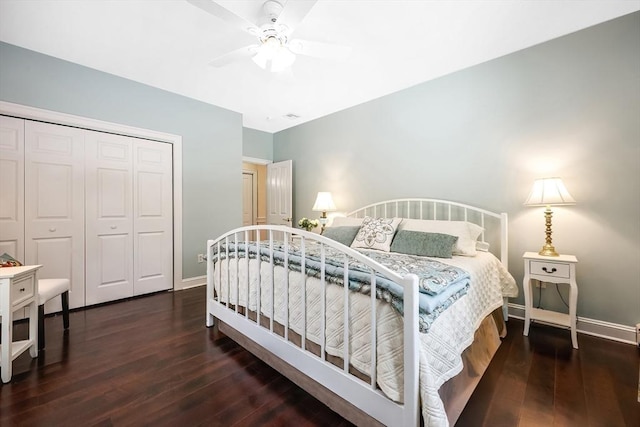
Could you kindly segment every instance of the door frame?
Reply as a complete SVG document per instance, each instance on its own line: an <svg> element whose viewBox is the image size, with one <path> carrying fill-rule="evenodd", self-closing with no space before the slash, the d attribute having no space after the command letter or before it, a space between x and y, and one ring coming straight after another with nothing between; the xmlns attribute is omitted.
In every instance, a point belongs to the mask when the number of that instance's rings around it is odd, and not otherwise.
<svg viewBox="0 0 640 427"><path fill-rule="evenodd" d="M262 165L266 165L274 162L272 161L274 160L263 159L244 156L242 158L242 162L257 164Z"/></svg>
<svg viewBox="0 0 640 427"><path fill-rule="evenodd" d="M257 225L257 221L258 217L257 213L258 209L258 200L257 193L258 195L257 180L257 175L256 171L243 169L242 174L251 175L252 179L251 195L252 199L252 225ZM244 206L243 209L244 211Z"/></svg>
<svg viewBox="0 0 640 427"><path fill-rule="evenodd" d="M273 163L273 160L242 156L242 163L248 163L252 164L265 166L269 164ZM258 225L262 225L266 224L266 216L261 218L258 214L258 201L254 199L256 208L255 217L255 223ZM255 196L257 200L257 176L254 175L254 184ZM242 168L242 173L253 172ZM265 198L265 210L267 202Z"/></svg>
<svg viewBox="0 0 640 427"><path fill-rule="evenodd" d="M182 244L182 136L99 120L52 111L8 102L0 101L0 114L26 119L47 122L103 132L118 134L172 144L173 190L173 290L182 289L190 285L191 280L182 278L182 255L183 251Z"/></svg>

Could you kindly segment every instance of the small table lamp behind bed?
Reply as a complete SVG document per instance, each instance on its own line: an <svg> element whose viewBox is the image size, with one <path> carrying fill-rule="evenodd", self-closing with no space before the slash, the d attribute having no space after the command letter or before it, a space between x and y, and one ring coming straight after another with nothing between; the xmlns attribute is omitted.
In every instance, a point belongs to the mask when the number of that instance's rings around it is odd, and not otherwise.
<svg viewBox="0 0 640 427"><path fill-rule="evenodd" d="M331 192L318 192L317 197L313 206L312 210L315 211L322 212L321 216L319 220L321 224L321 234L323 233L328 220L327 216L327 212L333 211L337 210L332 198Z"/></svg>

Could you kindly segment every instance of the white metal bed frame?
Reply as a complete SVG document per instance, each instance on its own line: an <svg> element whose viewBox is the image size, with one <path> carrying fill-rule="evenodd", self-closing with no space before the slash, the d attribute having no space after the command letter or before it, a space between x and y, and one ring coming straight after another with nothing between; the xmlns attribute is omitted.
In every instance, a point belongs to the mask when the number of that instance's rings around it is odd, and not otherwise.
<svg viewBox="0 0 640 427"><path fill-rule="evenodd" d="M216 239L207 241L207 269L206 326L214 326L214 319L218 319L276 357L381 423L387 425L398 425L400 419L403 426L416 426L420 424L419 398L418 277L412 274L402 277L366 256L321 235L283 226L249 226L232 230ZM271 312L268 317L269 328L261 326L260 298L257 298L256 320L249 319L249 309L239 310L238 304L231 304L229 273L227 269L227 304L214 293L214 248L218 254L223 247L229 248L229 244L235 244L236 269L241 262L237 252L240 245L247 245L250 236L256 234L258 244L261 232L267 233L268 238L262 241L273 247L276 236L284 236L285 250L288 254L288 243L295 236L302 253L302 272L305 268L304 250L307 240L321 243L321 282L324 282L324 246L336 248L344 254L344 278L348 276L348 259L356 260L371 268L371 284L373 289L376 283L376 274L391 279L404 288L404 404L396 403L384 395L376 386L376 303L375 292L371 292L371 341L372 357L370 381L366 382L349 373L349 345L344 345L343 365L340 369L326 359L324 350L325 318L321 316L320 357L305 349L306 311L303 312L301 346L294 345L288 338L289 322L287 313L285 319L284 336L274 333L273 274L271 274ZM494 218L499 222L500 244L499 258L507 267L507 213L500 214L460 203L434 199L398 199L369 205L346 215L351 217L378 216L387 217L396 216L415 219L464 220L477 223L485 229L487 218ZM249 273L245 283L240 283L236 273L235 295L239 294L240 286L245 286L249 296ZM349 313L349 304L344 304L344 325L348 325ZM349 328L344 327L344 342L349 343ZM321 312L326 312L324 305L325 296L323 287ZM344 286L344 297L346 302L350 291ZM270 256L271 269L274 268L273 255ZM306 283L302 282L305 289L302 293L306 299ZM286 283L286 296L289 291L288 277ZM478 240L485 241L484 231ZM226 249L232 256L235 250ZM285 258L285 270L289 259ZM249 256L245 258L248 268ZM306 301L301 305L306 310Z"/></svg>

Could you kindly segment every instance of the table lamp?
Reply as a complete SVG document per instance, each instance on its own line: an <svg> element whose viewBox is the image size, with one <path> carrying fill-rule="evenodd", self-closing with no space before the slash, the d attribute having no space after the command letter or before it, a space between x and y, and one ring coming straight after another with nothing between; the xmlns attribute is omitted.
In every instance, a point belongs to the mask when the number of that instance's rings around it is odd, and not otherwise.
<svg viewBox="0 0 640 427"><path fill-rule="evenodd" d="M552 213L551 206L572 205L576 203L562 182L561 178L554 177L552 178L546 178L538 179L534 182L533 187L524 205L529 206L546 206L545 214L546 236L546 242L539 253L539 255L546 256L559 256L552 244Z"/></svg>
<svg viewBox="0 0 640 427"><path fill-rule="evenodd" d="M336 211L336 207L332 199L332 196L330 192L318 192L317 197L313 206L312 210L322 212L319 220L321 224L321 233L323 233L328 220L327 216L327 212L332 211Z"/></svg>

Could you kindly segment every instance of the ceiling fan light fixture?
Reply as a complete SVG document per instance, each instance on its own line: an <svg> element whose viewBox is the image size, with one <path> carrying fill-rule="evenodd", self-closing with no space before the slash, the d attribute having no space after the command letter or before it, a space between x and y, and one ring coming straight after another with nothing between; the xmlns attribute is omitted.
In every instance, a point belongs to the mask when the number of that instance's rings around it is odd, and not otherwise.
<svg viewBox="0 0 640 427"><path fill-rule="evenodd" d="M262 69L266 69L267 66L267 62L272 60L280 46L280 41L273 37L268 37L263 40L259 48L258 49L258 53L252 58L255 63Z"/></svg>
<svg viewBox="0 0 640 427"><path fill-rule="evenodd" d="M296 58L295 54L288 49L278 37L274 36L269 36L263 40L258 50L258 52L252 59L262 69L268 69L272 72L280 72L292 65Z"/></svg>

